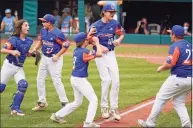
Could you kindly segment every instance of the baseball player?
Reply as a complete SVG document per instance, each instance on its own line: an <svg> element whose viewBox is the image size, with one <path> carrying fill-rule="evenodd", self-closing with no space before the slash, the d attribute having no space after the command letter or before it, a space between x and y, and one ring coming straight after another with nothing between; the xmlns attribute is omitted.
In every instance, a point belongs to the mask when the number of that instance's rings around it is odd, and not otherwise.
<svg viewBox="0 0 193 128"><path fill-rule="evenodd" d="M24 95L28 87L28 82L26 81L25 74L23 69L23 65L27 56L29 52L29 50L33 42L33 40L25 35L29 34L28 33L29 29L29 25L27 21L22 19L21 18L16 24L13 34L8 40L2 48L1 51L1 53L8 54L6 57L6 58L1 69L1 74L0 93L1 93L5 90L6 86L7 83L12 76L14 76L17 86L17 91L14 96L13 98L13 102L11 106L11 115L15 115L22 116L26 115L20 110L20 107L24 97Z"/></svg>
<svg viewBox="0 0 193 128"><path fill-rule="evenodd" d="M105 4L103 7L101 14L102 18L94 23L91 27L94 26L96 29L96 34L94 34L98 37L102 48L103 54L101 58L97 58L95 59L98 70L100 75L101 81L102 92L101 99L101 105L102 117L106 119L107 117L108 119L111 114L116 120L120 120L120 116L118 110L118 97L120 84L119 75L119 71L114 49L116 45L117 47L123 39L124 37L124 31L120 24L115 19L114 21L113 17L116 12L115 8L113 4ZM110 115L109 112L108 97L109 87L112 82L112 87L110 93ZM119 38L115 39L115 35L119 36L117 37Z"/></svg>
<svg viewBox="0 0 193 128"><path fill-rule="evenodd" d="M158 93L157 94L152 110L149 116L146 121L140 120L138 120L138 124L142 127L155 127L156 120L165 104L169 99L173 98L173 101L174 107L179 116L181 121L182 127L191 127L191 124L189 116L185 105L185 101L187 96L190 91L191 87L192 71L192 45L188 42L184 40L184 29L182 26L178 25L173 25L172 30L168 30L168 32L170 32L171 41L174 42L170 47L169 51L169 55L166 61L162 66L158 67L157 72L160 72L166 70L171 69L171 74L163 84Z"/></svg>
<svg viewBox="0 0 193 128"><path fill-rule="evenodd" d="M113 4L115 6L115 10L117 10L117 6L122 4L123 1L121 0L115 0L111 1L105 0L106 1L100 0L97 4L100 6L104 6L106 4ZM113 19L118 20L117 14L114 14L114 15Z"/></svg>
<svg viewBox="0 0 193 128"><path fill-rule="evenodd" d="M69 42L68 41L65 37L63 33L59 29L54 27L55 20L54 16L50 14L46 14L43 18L39 18L39 20L41 20L44 27L41 29L40 34L40 39L38 43L36 45L33 51L36 51L42 47L42 51L43 55L40 64L37 77L37 84L38 96L39 98L37 104L38 105L31 109L37 112L37 110L41 110L47 107L48 105L46 101L45 78L46 80L46 78L49 73L51 77L54 85L56 89L60 101L63 107L68 101L65 91L64 86L61 81L61 77L63 62L63 53L67 50L69 46Z"/></svg>
<svg viewBox="0 0 193 128"><path fill-rule="evenodd" d="M74 39L76 43L77 47L74 51L73 56L73 64L72 75L70 80L74 91L74 102L68 104L64 107L55 113L56 114L53 113L51 117L50 116L51 120L55 121L59 123L65 123L65 120L64 122L63 117L69 114L79 107L82 104L83 98L84 95L89 101L90 102L88 108L86 119L83 127L98 127L100 126L94 123L93 122L94 118L96 113L98 101L97 97L91 85L87 80L88 74L88 67L89 61L95 58L96 57L101 57L102 53L99 43L99 41L97 37L92 37L93 43L91 43L97 47L97 51L90 51L87 49L85 48L88 46L89 42L88 38L87 40L87 35L83 32L81 32L76 35L75 35Z"/></svg>

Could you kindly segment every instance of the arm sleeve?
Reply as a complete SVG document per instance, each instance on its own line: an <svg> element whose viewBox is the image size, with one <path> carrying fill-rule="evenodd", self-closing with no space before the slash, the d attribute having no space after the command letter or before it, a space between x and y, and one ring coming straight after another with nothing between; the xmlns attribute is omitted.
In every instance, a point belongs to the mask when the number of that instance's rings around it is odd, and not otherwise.
<svg viewBox="0 0 193 128"><path fill-rule="evenodd" d="M61 45L65 48L68 48L70 44L69 42L62 32L56 37L56 42Z"/></svg>
<svg viewBox="0 0 193 128"><path fill-rule="evenodd" d="M122 35L126 34L125 33L125 32L121 25L119 24L121 23L117 23L116 27L115 34L119 36Z"/></svg>
<svg viewBox="0 0 193 128"><path fill-rule="evenodd" d="M6 43L4 44L3 48L10 50L13 50L14 47L16 47L16 41L15 37L10 37Z"/></svg>
<svg viewBox="0 0 193 128"><path fill-rule="evenodd" d="M96 52L94 51L89 51L87 48L83 53L83 60L85 63L88 62L96 57Z"/></svg>
<svg viewBox="0 0 193 128"><path fill-rule="evenodd" d="M174 66L175 66L178 60L180 55L180 51L179 47L171 46L169 50L169 54L167 58L166 63L170 64Z"/></svg>

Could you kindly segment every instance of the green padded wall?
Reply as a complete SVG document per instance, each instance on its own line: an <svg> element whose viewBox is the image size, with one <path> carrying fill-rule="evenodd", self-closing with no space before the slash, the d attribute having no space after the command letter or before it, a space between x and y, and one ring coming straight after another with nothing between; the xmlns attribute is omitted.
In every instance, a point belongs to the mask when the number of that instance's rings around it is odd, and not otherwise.
<svg viewBox="0 0 193 128"><path fill-rule="evenodd" d="M85 32L85 21L83 20L85 20L84 16L85 18L84 13L84 0L78 0L78 14L79 20L80 32Z"/></svg>
<svg viewBox="0 0 193 128"><path fill-rule="evenodd" d="M23 19L27 20L30 26L30 28L29 35L32 36L36 36L37 32L37 16L38 4L38 0L24 0L23 3L24 4L23 7Z"/></svg>
<svg viewBox="0 0 193 128"><path fill-rule="evenodd" d="M125 34L124 41L123 39L122 43L129 44L172 44L171 40L170 39L170 35L152 35L136 34ZM190 41L188 42L192 43L192 36L185 36L185 40Z"/></svg>

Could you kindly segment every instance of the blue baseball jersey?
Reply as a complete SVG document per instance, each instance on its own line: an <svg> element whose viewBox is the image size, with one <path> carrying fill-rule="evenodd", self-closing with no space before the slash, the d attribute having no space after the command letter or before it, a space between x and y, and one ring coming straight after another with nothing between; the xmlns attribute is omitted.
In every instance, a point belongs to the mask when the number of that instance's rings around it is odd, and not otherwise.
<svg viewBox="0 0 193 128"><path fill-rule="evenodd" d="M96 55L95 51L89 51L89 50L85 48L81 48L79 47L75 49L73 55L73 63L72 76L77 77L88 77L88 67L89 63L88 62L93 59L94 59Z"/></svg>
<svg viewBox="0 0 193 128"><path fill-rule="evenodd" d="M192 76L192 45L188 42L185 40L180 40L180 41L173 43L170 47L169 51L169 55L166 61L168 64L172 64L173 66L171 70L171 74L173 74L183 77Z"/></svg>
<svg viewBox="0 0 193 128"><path fill-rule="evenodd" d="M3 21L5 25L4 30L4 32L13 32L14 28L14 21L15 17L13 16L9 17L10 18L5 17L4 16Z"/></svg>
<svg viewBox="0 0 193 128"><path fill-rule="evenodd" d="M40 32L40 39L42 42L43 43L42 48L42 53L46 56L51 57L54 55L52 54L57 54L62 48L64 42L68 40L66 38L60 29L56 28L55 28L51 31L49 32L47 29L43 28L42 28Z"/></svg>
<svg viewBox="0 0 193 128"><path fill-rule="evenodd" d="M94 25L91 26L95 26L97 31L95 35L96 36L100 39L99 40L100 44L106 47L111 50L114 50L115 45L114 47L113 43L115 36L116 35L124 35L124 33L125 33L123 28L122 27L119 22L113 19L107 23L105 23L101 20L99 20L92 24Z"/></svg>
<svg viewBox="0 0 193 128"><path fill-rule="evenodd" d="M9 62L21 67L22 67L24 63L27 56L27 54L33 42L33 40L31 38L27 37L26 36L25 40L23 40L19 37L17 36L13 36L11 37L10 37L3 47L4 48L11 50L18 50L20 52L20 56L18 56L18 60L17 61L16 57L10 54L6 55L8 56L6 57ZM19 64L18 62L19 60Z"/></svg>

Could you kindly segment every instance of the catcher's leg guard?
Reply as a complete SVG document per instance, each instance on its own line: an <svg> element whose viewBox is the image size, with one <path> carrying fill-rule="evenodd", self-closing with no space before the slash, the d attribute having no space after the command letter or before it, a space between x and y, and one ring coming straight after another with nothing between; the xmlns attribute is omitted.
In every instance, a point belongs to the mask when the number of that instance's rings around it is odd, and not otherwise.
<svg viewBox="0 0 193 128"><path fill-rule="evenodd" d="M15 114L23 116L24 115L20 109L20 106L22 102L24 97L24 93L26 92L28 85L27 81L23 79L19 81L18 84L18 90L15 95L13 101L12 105L11 106L12 113L10 114Z"/></svg>
<svg viewBox="0 0 193 128"><path fill-rule="evenodd" d="M0 93L2 93L5 89L6 85L1 83L0 86Z"/></svg>

